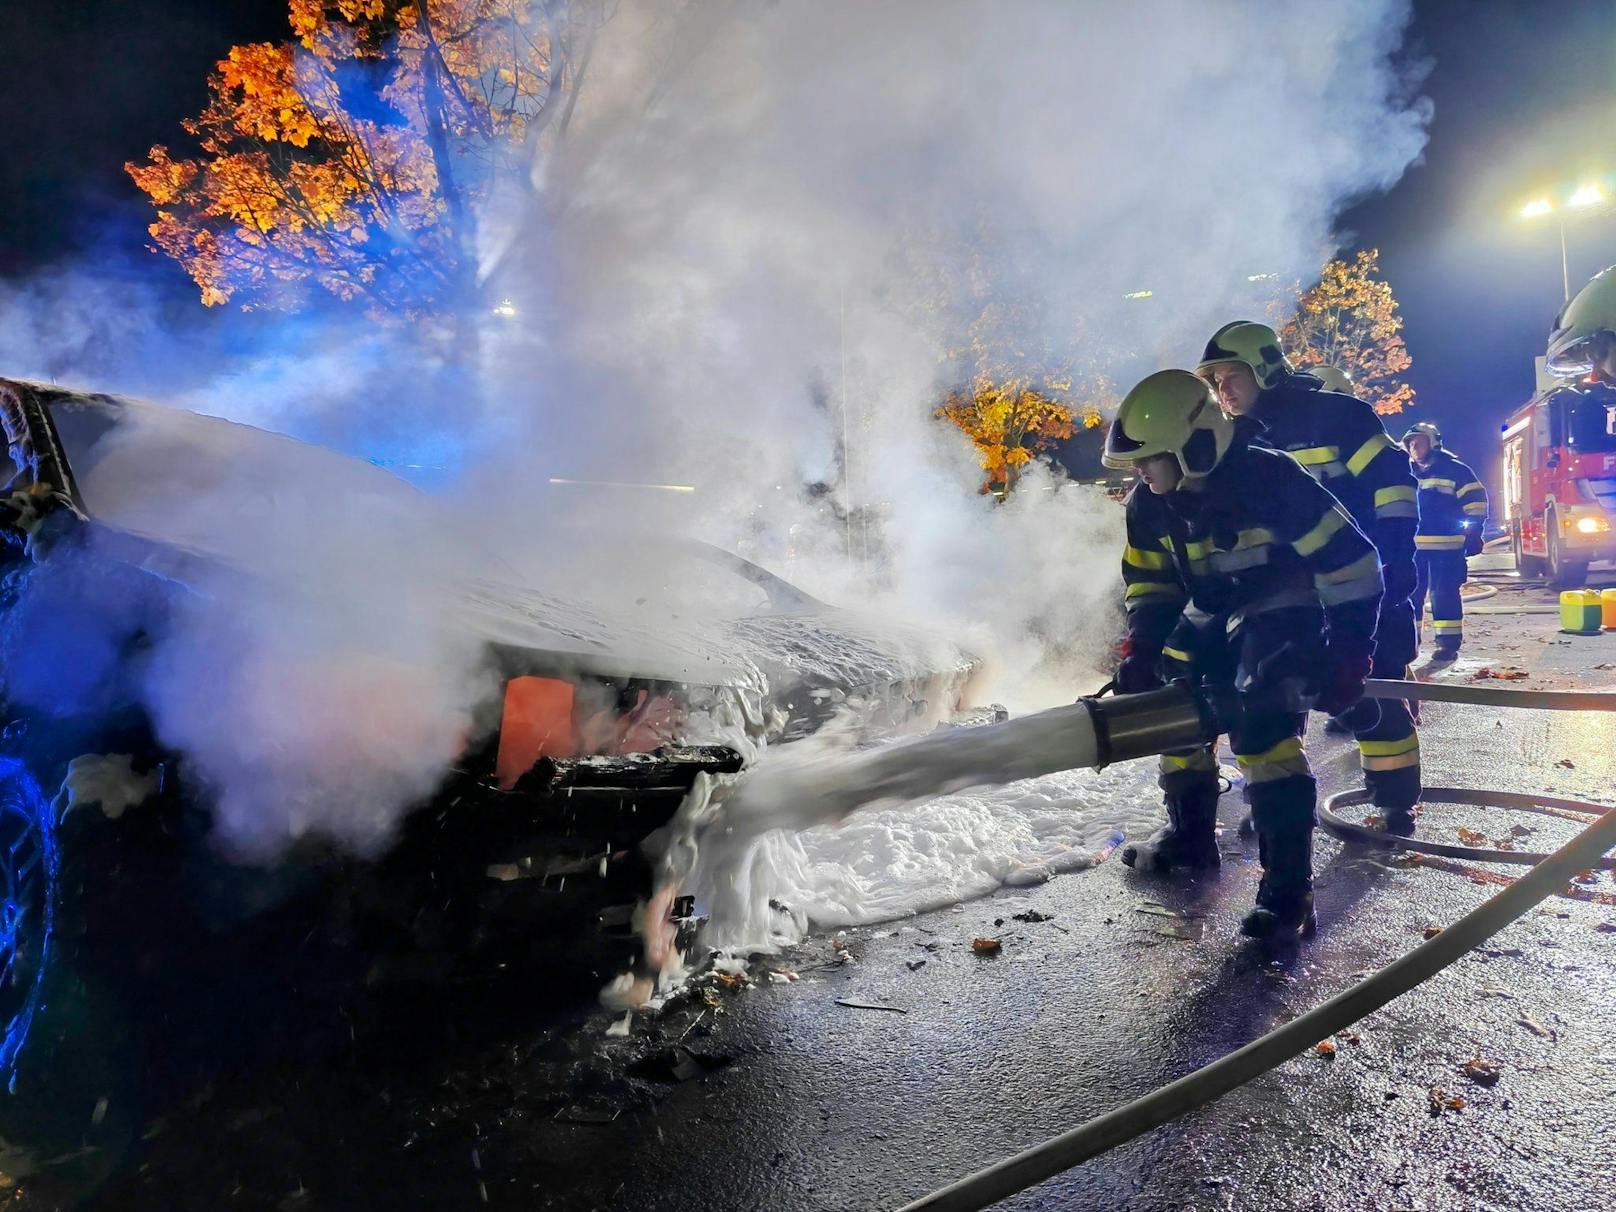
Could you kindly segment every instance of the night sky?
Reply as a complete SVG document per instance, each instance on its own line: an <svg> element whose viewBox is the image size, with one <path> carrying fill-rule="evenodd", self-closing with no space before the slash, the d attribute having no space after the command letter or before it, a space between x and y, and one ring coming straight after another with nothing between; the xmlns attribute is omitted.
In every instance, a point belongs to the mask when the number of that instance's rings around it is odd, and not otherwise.
<svg viewBox="0 0 1616 1212"><path fill-rule="evenodd" d="M1558 231L1552 218L1527 225L1515 216L1529 197L1603 177L1616 194L1616 6L1607 1L1547 4L1432 0L1419 4L1406 55L1431 65L1421 91L1436 104L1427 156L1389 194L1366 200L1343 216L1356 245L1381 247L1384 267L1403 306L1420 417L1438 420L1456 451L1490 473L1498 421L1532 391L1532 364L1561 301ZM0 44L8 48L0 88L0 275L23 275L62 258L91 253L110 267L139 262L149 210L120 168L155 142L181 139L178 122L201 107L207 70L233 43L287 36L285 0L173 0L136 6L121 0L11 0L0 5ZM1572 290L1616 257L1616 219L1581 215L1568 226ZM177 294L192 289L175 267L163 275ZM1393 418L1394 437L1406 422Z"/></svg>

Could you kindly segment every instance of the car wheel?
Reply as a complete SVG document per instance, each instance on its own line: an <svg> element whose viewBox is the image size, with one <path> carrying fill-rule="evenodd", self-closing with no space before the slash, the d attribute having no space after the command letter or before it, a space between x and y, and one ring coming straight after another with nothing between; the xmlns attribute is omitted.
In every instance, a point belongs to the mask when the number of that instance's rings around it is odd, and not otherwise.
<svg viewBox="0 0 1616 1212"><path fill-rule="evenodd" d="M1548 575L1551 585L1560 588L1570 588L1579 586L1585 581L1588 569L1588 563L1568 561L1564 556L1558 536L1558 521L1555 515L1550 513L1547 522Z"/></svg>

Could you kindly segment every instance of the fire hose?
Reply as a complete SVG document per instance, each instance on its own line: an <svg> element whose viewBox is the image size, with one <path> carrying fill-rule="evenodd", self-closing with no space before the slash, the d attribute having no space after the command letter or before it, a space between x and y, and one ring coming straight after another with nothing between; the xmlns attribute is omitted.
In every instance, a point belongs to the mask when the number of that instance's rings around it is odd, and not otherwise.
<svg viewBox="0 0 1616 1212"><path fill-rule="evenodd" d="M1475 798L1463 801L1517 807L1522 799L1593 815L1597 818L1557 851L1538 857L1531 871L1413 950L1314 1009L1225 1056L1153 1092L903 1206L900 1212L957 1212L988 1207L1218 1099L1386 1005L1448 967L1552 895L1563 890L1575 874L1600 865L1608 851L1616 848L1616 812L1603 805L1554 797L1517 797L1511 793L1436 789L1438 795L1467 794ZM1511 690L1372 679L1365 692L1371 697L1538 709L1616 711L1616 694ZM1402 841L1376 833L1373 838L1380 844ZM1327 801L1339 805L1354 792Z"/></svg>

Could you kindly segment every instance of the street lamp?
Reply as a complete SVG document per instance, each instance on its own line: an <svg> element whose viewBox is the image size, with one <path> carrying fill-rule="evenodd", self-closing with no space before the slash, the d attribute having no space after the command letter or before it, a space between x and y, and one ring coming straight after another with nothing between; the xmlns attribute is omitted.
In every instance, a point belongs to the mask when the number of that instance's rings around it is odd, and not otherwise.
<svg viewBox="0 0 1616 1212"><path fill-rule="evenodd" d="M1569 302L1569 277L1564 209L1586 210L1603 203L1607 200L1599 184L1585 184L1576 189L1566 201L1563 207L1556 207L1548 197L1540 197L1526 203L1522 208L1519 216L1524 220L1531 220L1553 214L1559 230L1562 259L1562 273L1564 301Z"/></svg>

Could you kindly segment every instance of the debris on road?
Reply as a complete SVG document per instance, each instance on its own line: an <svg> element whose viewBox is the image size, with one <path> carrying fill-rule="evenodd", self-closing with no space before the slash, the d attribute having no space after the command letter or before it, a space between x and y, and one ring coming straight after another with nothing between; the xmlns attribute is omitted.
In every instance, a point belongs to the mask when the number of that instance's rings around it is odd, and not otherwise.
<svg viewBox="0 0 1616 1212"><path fill-rule="evenodd" d="M1135 907L1135 911L1150 915L1178 919L1184 919L1189 915L1152 901L1145 901Z"/></svg>
<svg viewBox="0 0 1616 1212"><path fill-rule="evenodd" d="M1530 1016L1523 1014L1517 1021L1519 1025L1526 1029L1537 1037L1557 1041L1557 1033L1550 1028L1546 1027Z"/></svg>
<svg viewBox="0 0 1616 1212"><path fill-rule="evenodd" d="M1488 839L1484 832L1460 826L1457 831L1458 836L1462 844L1472 847L1481 847L1487 845Z"/></svg>
<svg viewBox="0 0 1616 1212"><path fill-rule="evenodd" d="M1528 672L1518 667L1512 666L1493 667L1488 665L1470 675L1470 681L1493 680L1513 681L1526 679L1530 676Z"/></svg>
<svg viewBox="0 0 1616 1212"><path fill-rule="evenodd" d="M1185 941L1201 941L1204 935L1204 923L1198 920L1169 920L1156 923L1152 929L1152 933L1165 937Z"/></svg>
<svg viewBox="0 0 1616 1212"><path fill-rule="evenodd" d="M1556 767L1567 769L1575 769L1575 763L1571 760L1567 758L1562 758L1554 763Z"/></svg>
<svg viewBox="0 0 1616 1212"><path fill-rule="evenodd" d="M1426 926L1422 932L1424 940L1430 940L1435 938L1442 933L1442 927L1436 926Z"/></svg>
<svg viewBox="0 0 1616 1212"><path fill-rule="evenodd" d="M972 951L979 956L998 956L1002 950L1002 944L999 939L988 937L976 937L972 943Z"/></svg>
<svg viewBox="0 0 1616 1212"><path fill-rule="evenodd" d="M1461 1068L1461 1072L1476 1084L1489 1087L1497 1084L1501 1075L1500 1066L1477 1057L1466 1062Z"/></svg>
<svg viewBox="0 0 1616 1212"><path fill-rule="evenodd" d="M917 960L907 961L905 966L911 972L917 971L926 964L927 959L919 959Z"/></svg>
<svg viewBox="0 0 1616 1212"><path fill-rule="evenodd" d="M893 1012L906 1015L907 1009L896 1006L859 1001L851 999L836 998L834 1003L847 1008Z"/></svg>
<svg viewBox="0 0 1616 1212"><path fill-rule="evenodd" d="M1325 1040L1316 1044L1313 1050L1316 1055L1325 1059L1334 1059L1337 1052L1337 1046L1332 1040Z"/></svg>
<svg viewBox="0 0 1616 1212"><path fill-rule="evenodd" d="M1467 1105L1467 1101L1463 1098L1456 1095L1451 1095L1439 1087L1433 1085L1428 1092L1430 1112L1433 1116L1439 1116L1445 1111L1456 1111L1463 1110Z"/></svg>
<svg viewBox="0 0 1616 1212"><path fill-rule="evenodd" d="M1053 920L1053 915L1042 913L1035 910L1030 910L1012 915L1013 920L1029 923L1036 923L1047 922Z"/></svg>

